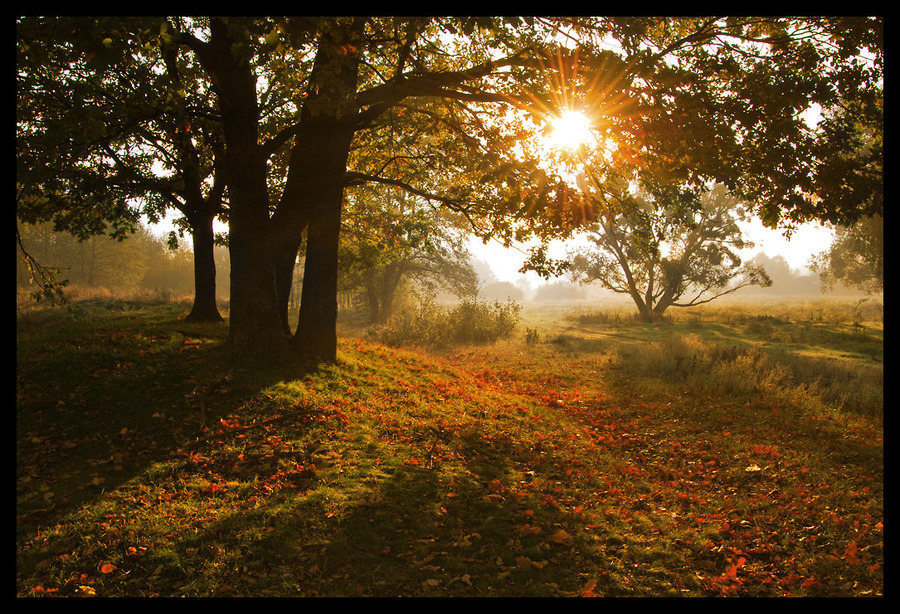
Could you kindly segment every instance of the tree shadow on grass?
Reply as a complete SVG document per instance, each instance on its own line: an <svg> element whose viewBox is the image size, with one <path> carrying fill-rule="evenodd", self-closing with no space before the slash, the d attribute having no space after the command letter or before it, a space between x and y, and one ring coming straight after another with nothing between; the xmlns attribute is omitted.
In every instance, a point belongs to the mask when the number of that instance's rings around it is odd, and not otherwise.
<svg viewBox="0 0 900 614"><path fill-rule="evenodd" d="M274 372L243 373L233 369L230 354L225 346L227 324L195 324L136 307L115 309L95 307L78 311L77 319L65 311L20 315L16 380L17 541L24 544L43 527L52 527L75 510L87 506L203 436L204 428L247 398L282 375Z"/></svg>
<svg viewBox="0 0 900 614"><path fill-rule="evenodd" d="M530 531L528 510L538 510L549 525L571 522L571 512L545 509L538 495L518 494L508 477L520 473L523 460L512 444L493 447L492 453L466 465L466 471L444 470L448 467L396 466L367 481L366 489L349 491L336 484L340 472L325 470L300 488L284 488L261 499L254 506L235 509L178 547L184 557L210 552L192 575L176 572L176 592L189 595L365 597L518 596L559 596L561 591L577 591L583 580L570 544L554 546L547 542L548 531ZM540 566L547 564L553 558L552 579L541 578Z"/></svg>

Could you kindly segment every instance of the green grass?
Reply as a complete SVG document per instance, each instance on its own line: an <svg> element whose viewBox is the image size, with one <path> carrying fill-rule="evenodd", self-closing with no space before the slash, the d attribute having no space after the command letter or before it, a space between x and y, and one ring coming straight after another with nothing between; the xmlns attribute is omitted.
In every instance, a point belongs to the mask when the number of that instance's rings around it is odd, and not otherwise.
<svg viewBox="0 0 900 614"><path fill-rule="evenodd" d="M651 326L600 313L526 315L516 336L496 343L419 351L382 345L351 328L342 328L338 365L311 373L233 370L224 345L228 325L197 325L181 321L187 305L94 300L78 303L75 312L36 308L17 315L17 596L24 596L712 596L877 596L883 593L883 515L882 338L879 320L827 317L809 308L704 310Z"/></svg>

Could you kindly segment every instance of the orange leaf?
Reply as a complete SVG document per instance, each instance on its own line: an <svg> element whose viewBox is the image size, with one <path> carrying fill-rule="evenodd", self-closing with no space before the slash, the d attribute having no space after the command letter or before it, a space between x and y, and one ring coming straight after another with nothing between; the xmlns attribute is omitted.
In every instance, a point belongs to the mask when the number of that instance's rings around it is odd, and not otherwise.
<svg viewBox="0 0 900 614"><path fill-rule="evenodd" d="M101 573L106 574L112 573L116 568L115 566L109 563L107 563L102 565L100 569Z"/></svg>
<svg viewBox="0 0 900 614"><path fill-rule="evenodd" d="M845 560L849 563L858 563L860 560L857 555L858 548L856 542L849 542L845 550L844 554Z"/></svg>
<svg viewBox="0 0 900 614"><path fill-rule="evenodd" d="M564 529L560 529L548 537L548 541L552 543L560 544L565 545L572 545L573 539Z"/></svg>
<svg viewBox="0 0 900 614"><path fill-rule="evenodd" d="M522 569L527 569L531 567L532 561L527 557L523 555L519 555L515 560L517 568Z"/></svg>
<svg viewBox="0 0 900 614"><path fill-rule="evenodd" d="M582 589L579 594L583 597L594 597L594 590L597 584L596 580L590 580Z"/></svg>

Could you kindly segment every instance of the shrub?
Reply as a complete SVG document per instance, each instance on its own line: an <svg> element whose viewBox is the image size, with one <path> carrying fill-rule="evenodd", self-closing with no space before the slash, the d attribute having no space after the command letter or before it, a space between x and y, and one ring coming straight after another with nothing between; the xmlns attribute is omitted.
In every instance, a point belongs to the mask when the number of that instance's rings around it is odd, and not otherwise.
<svg viewBox="0 0 900 614"><path fill-rule="evenodd" d="M508 300L504 303L497 301L491 303L469 299L462 301L449 315L448 322L448 328L451 334L451 340L460 343L489 343L510 335L517 325L521 308L515 301Z"/></svg>
<svg viewBox="0 0 900 614"><path fill-rule="evenodd" d="M371 332L383 343L394 346L413 344L422 344L438 346L472 343L491 343L510 335L518 324L521 307L511 299L504 303L499 301L492 302L466 299L451 309L445 310L438 306L430 296L421 299L416 308L399 313L385 326Z"/></svg>

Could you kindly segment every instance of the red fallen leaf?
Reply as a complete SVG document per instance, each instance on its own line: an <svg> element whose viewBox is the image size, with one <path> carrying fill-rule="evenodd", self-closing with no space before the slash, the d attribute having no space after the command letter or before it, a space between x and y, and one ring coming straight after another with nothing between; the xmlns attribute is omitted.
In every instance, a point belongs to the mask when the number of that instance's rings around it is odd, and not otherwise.
<svg viewBox="0 0 900 614"><path fill-rule="evenodd" d="M100 569L101 573L106 574L112 573L116 568L115 566L109 563L107 563L102 565Z"/></svg>
<svg viewBox="0 0 900 614"><path fill-rule="evenodd" d="M726 571L725 576L731 579L736 579L737 573L737 569L743 565L746 561L745 557L740 557L737 562L729 566Z"/></svg>
<svg viewBox="0 0 900 614"><path fill-rule="evenodd" d="M594 590L597 584L596 580L590 580L582 589L579 594L583 597L594 597Z"/></svg>

